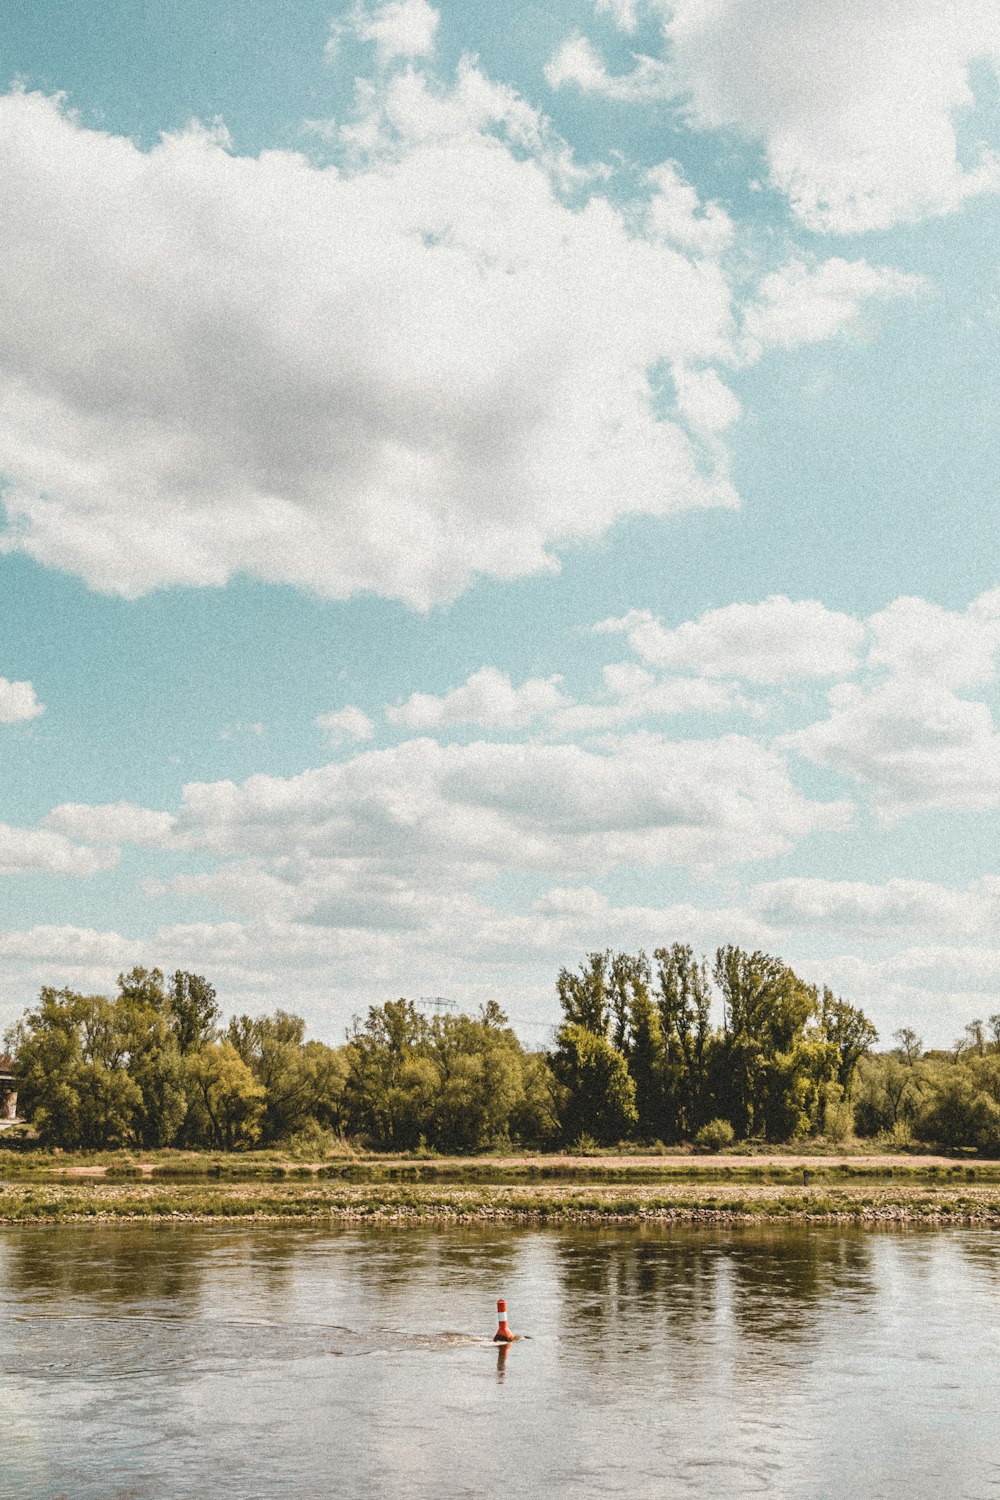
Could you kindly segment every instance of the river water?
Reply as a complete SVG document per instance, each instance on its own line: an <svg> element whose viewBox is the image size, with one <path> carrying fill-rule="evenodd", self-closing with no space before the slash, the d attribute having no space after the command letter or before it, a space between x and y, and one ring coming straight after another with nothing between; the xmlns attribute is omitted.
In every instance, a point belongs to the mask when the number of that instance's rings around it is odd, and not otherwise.
<svg viewBox="0 0 1000 1500"><path fill-rule="evenodd" d="M162 1500L270 1497L408 1500L412 1497L770 1497L935 1500L1000 1496L1000 1236L977 1230L865 1232L829 1228L641 1231L228 1228L179 1226L8 1229L0 1231L0 1490L3 1500ZM496 1295L506 1295L518 1341L504 1354L491 1345Z"/></svg>

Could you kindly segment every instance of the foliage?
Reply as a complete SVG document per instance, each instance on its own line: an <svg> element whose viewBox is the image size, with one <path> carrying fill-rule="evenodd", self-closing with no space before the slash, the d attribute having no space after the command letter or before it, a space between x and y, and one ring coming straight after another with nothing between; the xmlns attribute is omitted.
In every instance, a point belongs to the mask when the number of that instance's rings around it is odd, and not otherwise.
<svg viewBox="0 0 1000 1500"><path fill-rule="evenodd" d="M173 1144L230 1149L276 1140L313 1121L325 1129L339 1128L345 1066L343 1053L304 1039L304 1022L279 1010L274 1017L237 1019L222 1036L214 989L203 977L178 970L167 981L160 970L137 967L119 977L115 998L43 987L38 1002L8 1034L7 1044L16 1055L21 1109L34 1124L42 1144L67 1149L101 1149L129 1146L151 1150Z"/></svg>
<svg viewBox="0 0 1000 1500"><path fill-rule="evenodd" d="M862 1010L824 988L808 985L779 957L730 945L718 948L711 966L688 945L673 942L646 953L592 951L577 970L561 969L555 983L563 1017L550 1052L526 1050L495 1000L470 1014L427 1015L406 998L371 1007L338 1049L306 1037L303 1019L282 1008L264 1016L237 1015L223 1024L214 988L202 975L137 967L119 976L114 997L46 987L4 1041L16 1060L20 1104L44 1147L81 1151L283 1147L301 1160L329 1157L347 1134L378 1150L415 1153L429 1160L441 1154L567 1145L598 1151L628 1139L636 1150L688 1141L718 1151L740 1139L775 1144L797 1140L911 1142L1000 1156L1000 1014L972 1021L950 1051L927 1051L913 1029L897 1030L891 1051L875 1053L876 1030Z"/></svg>
<svg viewBox="0 0 1000 1500"><path fill-rule="evenodd" d="M696 1133L694 1139L695 1145L716 1153L732 1146L735 1140L735 1132L731 1123L727 1120L716 1118L703 1125Z"/></svg>
<svg viewBox="0 0 1000 1500"><path fill-rule="evenodd" d="M560 1028L557 1050L552 1059L553 1070L566 1091L562 1122L565 1135L571 1140L583 1135L591 1136L600 1144L609 1144L625 1137L638 1122L635 1083L629 1073L625 1058L607 1038L596 1034L582 1025L567 1022Z"/></svg>
<svg viewBox="0 0 1000 1500"><path fill-rule="evenodd" d="M840 1139L852 1132L850 1100L859 1063L877 1039L875 1029L862 1011L833 995L805 984L780 958L731 946L718 949L712 973L722 1005L722 1026L712 1026L713 998L707 963L685 944L654 949L652 965L645 954L591 953L577 974L563 968L556 984L565 1017L551 1065L567 1096L563 1109L563 1138L570 1141L582 1130L605 1142L625 1132L639 1140L674 1142L695 1139L707 1122L725 1119L738 1137L780 1142L832 1130Z"/></svg>
<svg viewBox="0 0 1000 1500"><path fill-rule="evenodd" d="M540 1143L552 1138L559 1128L559 1089L544 1057L524 1051L497 1002L487 1002L477 1015L424 1016L411 1001L402 999L370 1008L365 1020L356 1019L348 1039L342 1108L347 1129L379 1147L412 1151L422 1145L440 1151L477 1150L496 1145Z"/></svg>

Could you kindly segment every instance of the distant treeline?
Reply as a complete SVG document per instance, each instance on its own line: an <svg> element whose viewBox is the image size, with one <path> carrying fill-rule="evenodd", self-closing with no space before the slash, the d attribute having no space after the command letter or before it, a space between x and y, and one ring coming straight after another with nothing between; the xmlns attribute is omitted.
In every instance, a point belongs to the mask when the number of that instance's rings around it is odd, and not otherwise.
<svg viewBox="0 0 1000 1500"><path fill-rule="evenodd" d="M496 1001L474 1015L427 1015L405 998L370 1008L339 1048L305 1038L305 1021L282 1010L264 1017L238 1016L223 1024L214 989L202 975L137 968L120 976L115 997L46 988L5 1040L15 1057L21 1111L45 1145L73 1149L188 1147L232 1149L279 1144L318 1149L345 1135L376 1149L449 1151L690 1141L716 1149L743 1138L780 1142L819 1136L841 1142L855 1135L1000 1152L1000 1016L972 1024L951 1052L925 1052L912 1030L896 1032L894 1050L875 1054L876 1029L859 1008L801 979L779 958L730 946L718 949L712 969L686 945L675 944L651 954L592 953L577 971L561 970L556 984L563 1016L550 1051L525 1050ZM711 1019L716 995L721 1002L721 1026Z"/></svg>

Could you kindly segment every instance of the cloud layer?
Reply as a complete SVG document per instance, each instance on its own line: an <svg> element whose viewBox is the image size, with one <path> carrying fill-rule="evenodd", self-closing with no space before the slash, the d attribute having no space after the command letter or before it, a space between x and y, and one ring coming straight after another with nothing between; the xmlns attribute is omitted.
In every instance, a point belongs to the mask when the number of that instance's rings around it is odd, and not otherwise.
<svg viewBox="0 0 1000 1500"><path fill-rule="evenodd" d="M944 0L830 0L824 5L794 5L781 0L653 0L648 9L661 18L663 57L637 56L631 72L611 74L592 43L578 33L566 39L545 72L551 87L571 87L619 101L677 99L689 124L704 130L733 129L764 146L772 184L787 196L794 214L808 229L847 235L950 211L972 195L1000 189L1000 163L994 151L960 142L955 121L975 103L969 68L977 61L1000 67L1000 17L991 0L969 0L958 8ZM639 8L636 4L604 3L623 31L634 32Z"/></svg>
<svg viewBox="0 0 1000 1500"><path fill-rule="evenodd" d="M560 542L597 536L622 515L736 503L721 460L709 468L681 425L660 415L650 370L724 355L730 338L730 294L718 266L636 232L603 195L571 208L561 198L534 113L466 64L449 94L410 72L395 73L351 134L352 167L315 168L295 153L271 151L254 160L231 155L221 134L192 129L143 154L128 141L84 128L52 100L18 92L0 99L0 256L0 461L11 528L3 545L83 576L94 588L133 596L163 584L219 584L240 570L340 597L371 589L421 607L456 596L477 572L508 578L554 568Z"/></svg>

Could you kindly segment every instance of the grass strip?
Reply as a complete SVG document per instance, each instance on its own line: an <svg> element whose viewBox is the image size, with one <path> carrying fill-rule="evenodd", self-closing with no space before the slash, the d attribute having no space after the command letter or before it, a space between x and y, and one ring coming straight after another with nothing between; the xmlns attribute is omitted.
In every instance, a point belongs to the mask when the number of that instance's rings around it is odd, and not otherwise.
<svg viewBox="0 0 1000 1500"><path fill-rule="evenodd" d="M934 1187L891 1184L879 1186L679 1185L666 1191L657 1186L439 1186L415 1184L358 1185L326 1180L204 1184L99 1180L64 1183L6 1183L0 1187L0 1225L125 1221L383 1223L533 1223L556 1224L732 1223L779 1221L836 1221L860 1223L1000 1223L1000 1188L979 1185Z"/></svg>

